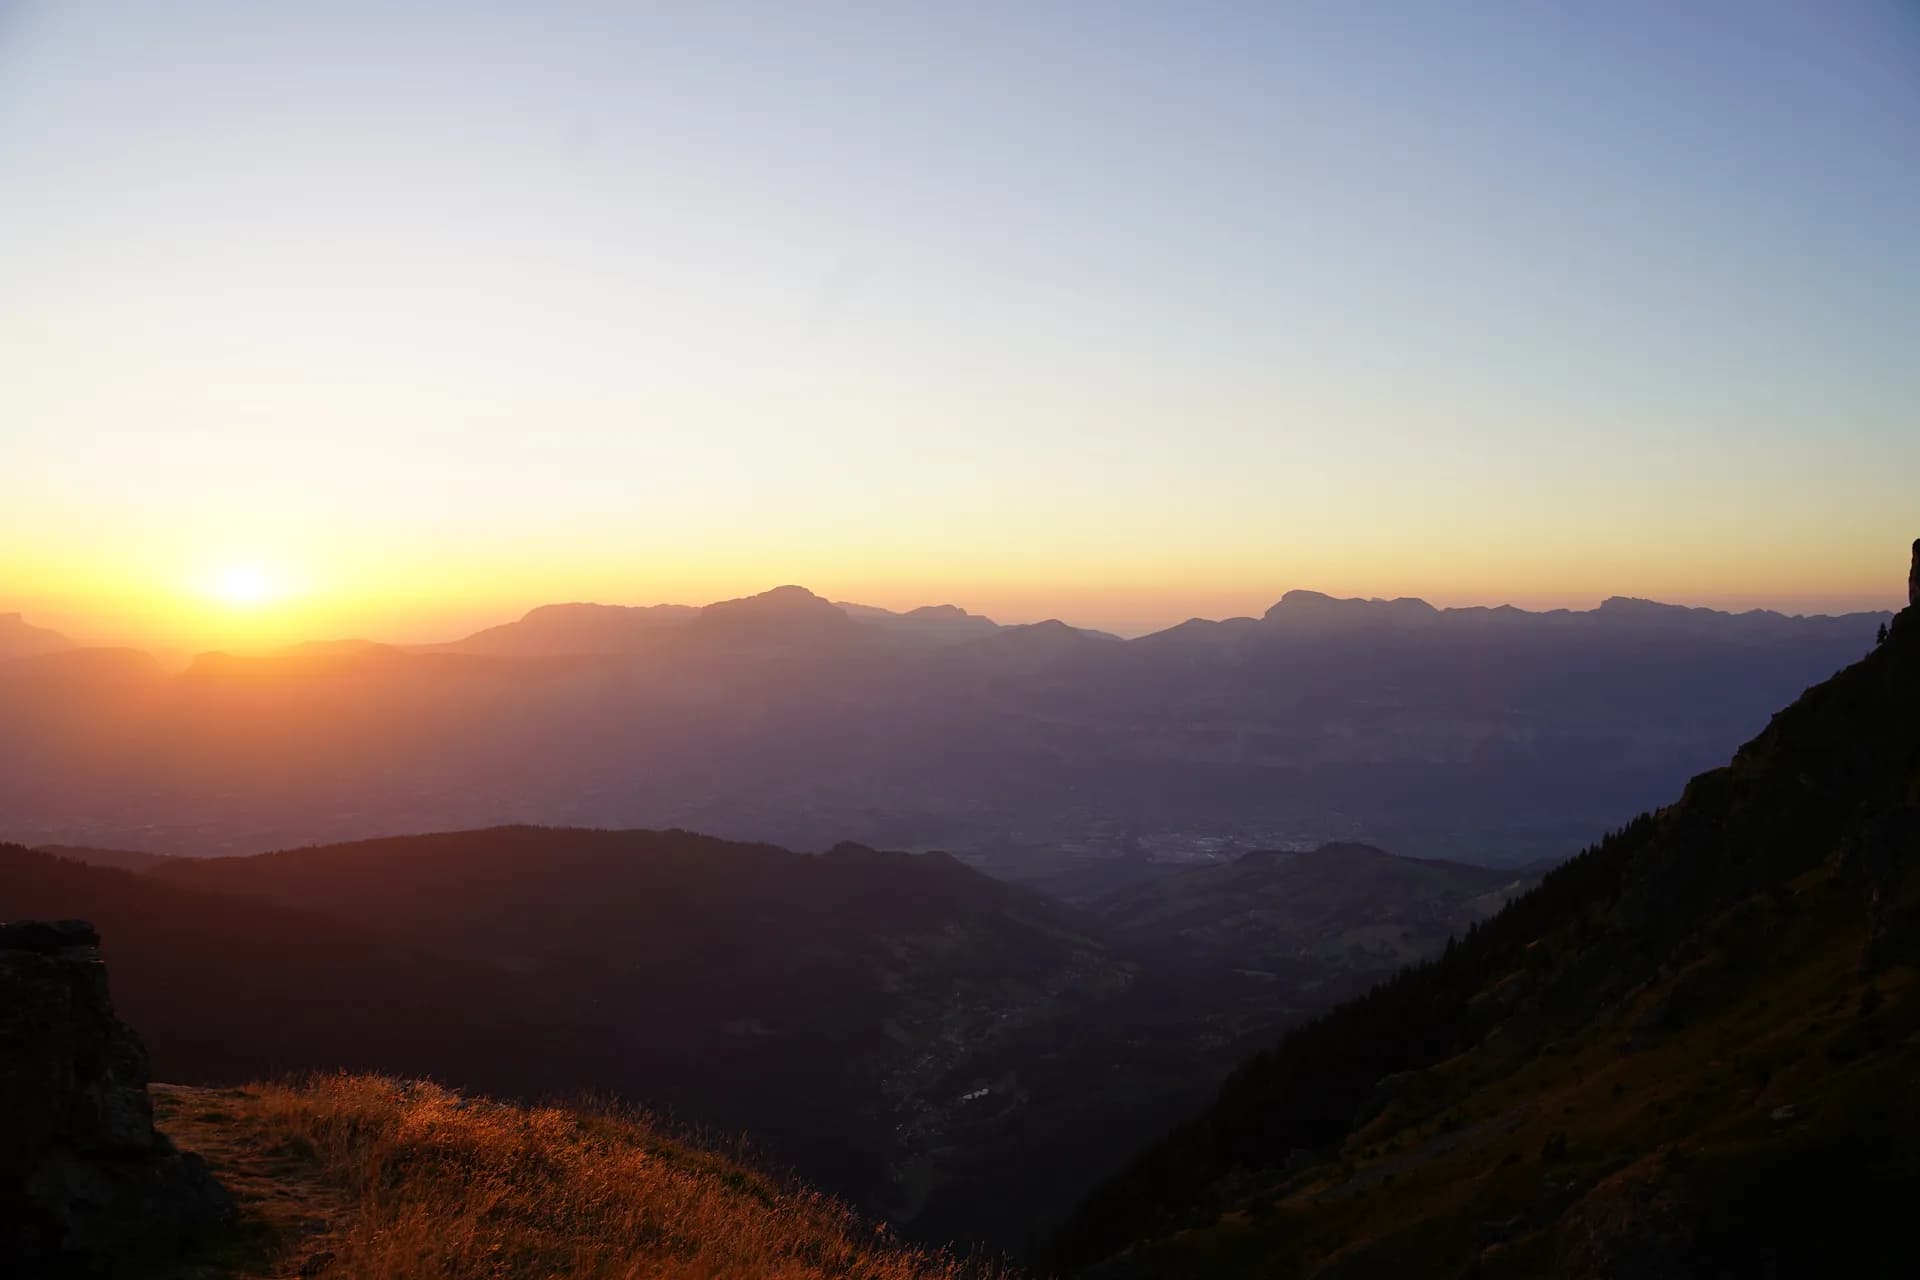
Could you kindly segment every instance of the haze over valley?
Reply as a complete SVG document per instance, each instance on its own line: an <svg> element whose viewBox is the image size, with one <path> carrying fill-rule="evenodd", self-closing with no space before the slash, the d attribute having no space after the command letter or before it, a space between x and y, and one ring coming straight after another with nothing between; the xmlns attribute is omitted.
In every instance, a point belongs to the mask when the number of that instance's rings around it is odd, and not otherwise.
<svg viewBox="0 0 1920 1280"><path fill-rule="evenodd" d="M65 645L18 620L0 667L0 735L20 764L0 780L0 818L13 839L203 855L504 823L676 827L815 850L849 839L887 847L947 850L995 874L1078 896L1175 864L1218 860L1242 851L1358 839L1403 853L1509 866L1561 855L1659 798L1762 727L1772 709L1865 650L1886 614L1809 617L1711 612L1614 597L1593 610L1435 609L1417 600L1344 600L1293 590L1259 618L1192 621L1129 641L1055 621L1007 627L947 605L897 615L785 588L701 608L555 605L456 641L407 647L357 641L310 643L261 654L202 653L171 675L142 653Z"/></svg>

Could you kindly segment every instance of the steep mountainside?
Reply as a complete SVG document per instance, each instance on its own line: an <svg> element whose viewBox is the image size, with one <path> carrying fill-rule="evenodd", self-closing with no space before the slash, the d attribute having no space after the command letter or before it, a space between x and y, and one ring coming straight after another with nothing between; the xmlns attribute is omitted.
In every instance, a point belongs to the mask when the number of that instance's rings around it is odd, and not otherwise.
<svg viewBox="0 0 1920 1280"><path fill-rule="evenodd" d="M1789 706L1727 766L1696 777L1676 804L1637 821L1565 865L1437 959L1299 1029L1237 1070L1208 1109L1145 1152L1085 1205L1063 1240L1062 1257L1107 1276L1690 1275L1894 1274L1909 1264L1910 1225L1895 1208L1920 1193L1920 988L1920 610L1906 612L1883 647Z"/></svg>

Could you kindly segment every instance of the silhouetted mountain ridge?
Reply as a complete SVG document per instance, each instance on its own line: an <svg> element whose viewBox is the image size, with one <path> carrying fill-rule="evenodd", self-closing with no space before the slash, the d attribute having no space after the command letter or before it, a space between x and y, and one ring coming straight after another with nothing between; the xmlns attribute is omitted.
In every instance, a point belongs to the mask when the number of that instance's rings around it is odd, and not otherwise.
<svg viewBox="0 0 1920 1280"><path fill-rule="evenodd" d="M414 648L500 656L554 656L581 653L619 652L633 645L643 634L660 627L682 624L698 614L697 608L668 604L632 607L587 603L543 605L530 610L517 621L488 628L454 642Z"/></svg>
<svg viewBox="0 0 1920 1280"><path fill-rule="evenodd" d="M74 642L58 632L28 623L19 612L0 613L0 660L32 656L74 648Z"/></svg>
<svg viewBox="0 0 1920 1280"><path fill-rule="evenodd" d="M556 606L554 636L488 640L489 653L344 644L256 658L202 656L180 677L124 668L79 650L0 664L0 740L18 765L0 778L0 813L29 841L215 852L531 819L608 827L677 826L813 849L850 837L878 846L945 847L998 874L1042 880L1074 895L1097 893L1144 870L1145 841L1184 849L1359 839L1412 855L1517 863L1538 859L1657 799L1752 735L1769 711L1869 647L1878 618L1801 619L1612 604L1589 612L1434 610L1419 601L1343 601L1296 591L1262 619L1199 620L1127 642L1052 621L1003 629L952 609L863 619L797 586L693 610Z"/></svg>
<svg viewBox="0 0 1920 1280"><path fill-rule="evenodd" d="M36 851L59 858L105 867L113 867L137 872L149 870L170 860L170 856L137 850L111 849L81 846L46 845L38 847Z"/></svg>

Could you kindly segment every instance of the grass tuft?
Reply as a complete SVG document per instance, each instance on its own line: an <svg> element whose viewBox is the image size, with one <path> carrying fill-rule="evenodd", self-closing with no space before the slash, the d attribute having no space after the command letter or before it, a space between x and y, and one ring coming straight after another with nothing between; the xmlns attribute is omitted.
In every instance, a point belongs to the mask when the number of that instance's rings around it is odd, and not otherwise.
<svg viewBox="0 0 1920 1280"><path fill-rule="evenodd" d="M313 1162L318 1178L344 1193L347 1209L332 1233L330 1273L365 1280L717 1280L724 1276L798 1280L846 1276L860 1280L1007 1280L1004 1268L900 1245L830 1198L778 1182L662 1136L637 1114L602 1104L587 1108L519 1107L463 1095L436 1085L367 1075L334 1075L249 1088L248 1118L265 1141L276 1139Z"/></svg>

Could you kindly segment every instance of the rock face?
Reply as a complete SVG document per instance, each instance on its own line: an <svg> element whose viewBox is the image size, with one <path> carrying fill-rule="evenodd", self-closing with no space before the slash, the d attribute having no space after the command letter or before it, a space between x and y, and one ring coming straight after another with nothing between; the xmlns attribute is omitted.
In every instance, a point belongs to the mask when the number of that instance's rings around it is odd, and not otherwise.
<svg viewBox="0 0 1920 1280"><path fill-rule="evenodd" d="M131 1028L114 1017L94 927L81 921L0 923L0 1258L20 1269L0 1268L10 1276L86 1276L108 1271L232 1217L233 1204L197 1156L179 1152L153 1128L145 1050Z"/></svg>

